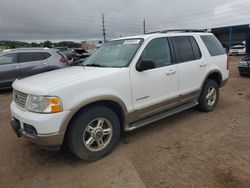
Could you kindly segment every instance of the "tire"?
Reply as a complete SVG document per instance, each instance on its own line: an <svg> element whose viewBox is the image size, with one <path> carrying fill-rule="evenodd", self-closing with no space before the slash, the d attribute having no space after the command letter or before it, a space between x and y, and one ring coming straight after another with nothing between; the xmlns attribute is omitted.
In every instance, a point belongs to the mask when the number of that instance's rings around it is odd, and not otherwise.
<svg viewBox="0 0 250 188"><path fill-rule="evenodd" d="M217 104L219 99L219 87L216 81L208 79L205 83L202 90L201 94L198 101L198 109L205 112L209 112L213 111ZM210 90L211 92L211 93L215 93L215 95L208 96L209 92ZM212 92L213 90L215 92ZM209 96L209 100L208 98Z"/></svg>
<svg viewBox="0 0 250 188"><path fill-rule="evenodd" d="M93 161L98 160L102 158L111 152L117 143L118 143L121 131L121 127L120 122L117 115L110 109L104 106L98 105L94 105L86 108L79 112L69 125L69 129L67 133L67 139L69 148L71 152L81 159L88 161Z"/></svg>

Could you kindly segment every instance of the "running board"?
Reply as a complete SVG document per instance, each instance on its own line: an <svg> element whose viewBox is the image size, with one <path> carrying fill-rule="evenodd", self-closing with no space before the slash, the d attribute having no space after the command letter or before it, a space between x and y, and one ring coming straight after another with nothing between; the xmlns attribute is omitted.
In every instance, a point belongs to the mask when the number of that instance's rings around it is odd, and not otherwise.
<svg viewBox="0 0 250 188"><path fill-rule="evenodd" d="M197 105L199 103L195 101L191 102L189 102L176 107L169 110L158 113L134 122L132 122L126 130L127 131L131 131L133 130L141 127L154 122L165 118L173 115L191 108Z"/></svg>

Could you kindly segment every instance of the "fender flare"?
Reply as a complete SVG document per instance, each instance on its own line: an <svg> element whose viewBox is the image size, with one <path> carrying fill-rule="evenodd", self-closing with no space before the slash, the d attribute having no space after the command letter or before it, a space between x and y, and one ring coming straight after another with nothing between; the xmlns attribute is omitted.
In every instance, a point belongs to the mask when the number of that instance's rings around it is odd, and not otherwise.
<svg viewBox="0 0 250 188"><path fill-rule="evenodd" d="M65 135L67 128L70 122L76 113L80 110L88 105L92 104L93 103L104 101L111 101L117 103L121 108L125 116L128 112L127 108L124 102L119 98L115 96L110 95L106 95L104 96L100 96L94 97L87 99L84 100L78 103L76 106L72 107L72 108L69 114L65 117L60 126L59 133Z"/></svg>

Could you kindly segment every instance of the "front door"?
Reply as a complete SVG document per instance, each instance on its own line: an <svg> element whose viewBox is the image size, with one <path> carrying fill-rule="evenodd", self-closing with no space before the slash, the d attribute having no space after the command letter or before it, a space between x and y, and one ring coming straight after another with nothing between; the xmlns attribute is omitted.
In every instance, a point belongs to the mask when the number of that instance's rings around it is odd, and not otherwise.
<svg viewBox="0 0 250 188"><path fill-rule="evenodd" d="M133 104L134 110L138 112L138 119L142 118L151 114L159 112L178 104L178 68L176 64L172 64L172 60L170 50L169 43L167 38L157 38L150 41L143 51L138 61L148 60L152 60L155 64L155 68L141 72L137 71L135 67L131 68L131 78L132 88Z"/></svg>

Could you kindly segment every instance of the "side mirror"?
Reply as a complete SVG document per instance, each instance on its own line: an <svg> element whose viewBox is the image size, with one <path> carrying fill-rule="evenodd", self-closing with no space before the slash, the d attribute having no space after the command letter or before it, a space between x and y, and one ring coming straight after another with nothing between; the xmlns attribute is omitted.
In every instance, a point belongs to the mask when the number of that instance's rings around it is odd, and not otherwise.
<svg viewBox="0 0 250 188"><path fill-rule="evenodd" d="M140 72L146 71L147 70L154 69L155 67L155 62L151 60L141 60L143 61L139 61L136 65L136 70Z"/></svg>

